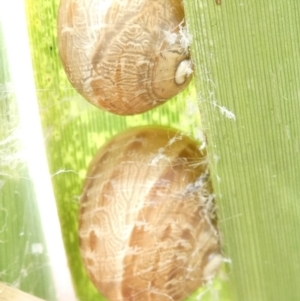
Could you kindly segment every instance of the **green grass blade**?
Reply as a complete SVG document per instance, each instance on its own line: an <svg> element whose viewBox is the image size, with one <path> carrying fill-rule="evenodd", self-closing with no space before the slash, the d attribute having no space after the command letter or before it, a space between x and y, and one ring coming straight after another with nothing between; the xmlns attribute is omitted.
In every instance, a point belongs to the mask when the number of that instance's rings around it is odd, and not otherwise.
<svg viewBox="0 0 300 301"><path fill-rule="evenodd" d="M31 177L25 149L24 128L21 123L19 102L26 101L27 91L17 91L16 79L13 70L12 53L10 48L9 35L14 33L7 27L9 14L6 6L1 3L0 8L0 130L0 281L21 289L34 295L42 297L48 300L55 300L55 291L47 251L46 241L44 235L36 197L34 183ZM13 300L11 295L7 296L7 289L0 285L0 300ZM22 34L18 33L18 37L22 39ZM14 24L15 28L19 27Z"/></svg>
<svg viewBox="0 0 300 301"><path fill-rule="evenodd" d="M300 274L300 194L299 181L300 169L299 146L300 128L299 119L300 105L299 96L300 62L299 49L300 41L299 2L275 0L229 1L223 0L221 5L217 5L213 0L195 1L185 1L188 24L194 40L192 47L197 76L196 83L202 115L203 125L207 130L212 171L220 210L221 227L224 235L225 252L232 259L231 272L231 286L234 292L233 300L244 301L263 301L300 300L299 278Z"/></svg>

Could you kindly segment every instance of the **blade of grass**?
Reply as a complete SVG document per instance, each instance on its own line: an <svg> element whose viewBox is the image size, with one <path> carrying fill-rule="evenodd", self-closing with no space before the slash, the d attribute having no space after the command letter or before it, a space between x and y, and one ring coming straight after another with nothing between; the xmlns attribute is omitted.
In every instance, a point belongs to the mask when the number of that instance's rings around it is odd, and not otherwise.
<svg viewBox="0 0 300 301"><path fill-rule="evenodd" d="M195 1L185 1L188 25L194 39L192 54L196 67L196 83L202 115L203 127L207 130L211 167L218 201L225 252L232 259L231 272L231 286L233 290L233 300L244 301L265 301L300 300L299 278L300 274L300 237L298 233L300 226L300 196L299 179L300 171L299 148L300 135L299 118L300 107L299 94L300 63L299 48L300 42L299 19L300 3L296 1L283 2L279 0L262 1L258 0L246 1L235 0L229 1L224 0L219 6L213 0Z"/></svg>
<svg viewBox="0 0 300 301"><path fill-rule="evenodd" d="M47 162L44 146L44 142L37 103L27 32L24 2L19 0L1 3L0 9L1 13L1 24L3 28L5 47L7 51L7 68L11 76L11 83L16 103L18 119L18 138L22 146L19 150L22 156L26 177L25 190L30 191L30 197L27 199L25 195L20 195L20 200L25 203L32 204L37 210L32 219L37 221L38 226L35 229L31 228L31 232L37 232L42 242L35 242L25 241L26 247L22 247L18 244L12 244L14 251L20 252L27 257L31 254L44 254L43 258L45 262L40 262L40 266L50 264L52 268L47 270L48 283L45 284L44 292L50 287L48 298L55 299L56 294L65 293L70 284L67 266L62 243L60 230ZM14 197L10 197L8 193L4 193L2 203L0 208L6 212L7 219L14 214L15 207ZM6 263L8 269L13 263L6 259L10 254L9 250L5 250L5 255L1 264L1 268ZM40 278L36 276L28 282L27 290L32 290ZM26 275L20 275L21 278L26 278L28 272L26 266L19 269ZM55 278L54 277L55 288L52 287L51 269L54 270ZM7 240L13 241L15 233L7 234ZM23 220L21 213L17 220L18 223ZM25 237L33 235L31 233L22 233ZM11 245L3 242L3 243L5 248ZM19 187L15 186L17 192ZM17 177L22 177L18 173ZM3 157L4 162L7 159ZM28 265L32 263L29 260Z"/></svg>

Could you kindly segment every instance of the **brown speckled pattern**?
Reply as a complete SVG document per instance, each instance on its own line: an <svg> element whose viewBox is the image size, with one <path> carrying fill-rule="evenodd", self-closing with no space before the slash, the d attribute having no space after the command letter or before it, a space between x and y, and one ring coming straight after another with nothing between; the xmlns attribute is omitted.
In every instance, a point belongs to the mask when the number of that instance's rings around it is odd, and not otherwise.
<svg viewBox="0 0 300 301"><path fill-rule="evenodd" d="M167 0L80 0L61 0L58 17L58 43L60 56L65 70L70 81L73 85L88 101L99 107L120 115L129 115L144 112L161 104L167 99L176 95L189 84L190 78L180 85L176 84L174 78L179 62L189 58L189 52L181 46L179 37L174 44L166 43L166 33L179 33L179 25L183 26L184 12L181 1Z"/></svg>
<svg viewBox="0 0 300 301"><path fill-rule="evenodd" d="M219 236L215 227L213 197L208 172L205 152L199 150L196 142L170 129L162 128L139 128L129 130L116 136L99 151L89 168L81 199L79 222L80 247L83 260L91 279L102 294L111 301L147 301L182 300L215 275L221 262Z"/></svg>

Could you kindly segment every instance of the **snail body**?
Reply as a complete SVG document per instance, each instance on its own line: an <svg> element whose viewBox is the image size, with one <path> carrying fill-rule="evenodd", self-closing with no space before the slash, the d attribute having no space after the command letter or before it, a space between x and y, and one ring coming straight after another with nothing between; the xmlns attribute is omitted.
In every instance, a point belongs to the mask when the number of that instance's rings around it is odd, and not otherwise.
<svg viewBox="0 0 300 301"><path fill-rule="evenodd" d="M181 33L184 23L184 11L182 1L175 0L61 0L58 15L58 47L63 66L70 81L79 93L90 102L96 106L120 115L131 115L144 112L157 106L176 95L187 86L191 78L191 65L187 45L183 42Z"/></svg>
<svg viewBox="0 0 300 301"><path fill-rule="evenodd" d="M84 264L91 279L100 292L110 301L178 301L184 299L216 274L221 262L219 235L217 233L210 179L207 169L206 155L204 151L200 151L195 141L169 128L147 128L143 127L129 130L116 136L99 150L89 167L80 202L79 221L79 232L80 250Z"/></svg>

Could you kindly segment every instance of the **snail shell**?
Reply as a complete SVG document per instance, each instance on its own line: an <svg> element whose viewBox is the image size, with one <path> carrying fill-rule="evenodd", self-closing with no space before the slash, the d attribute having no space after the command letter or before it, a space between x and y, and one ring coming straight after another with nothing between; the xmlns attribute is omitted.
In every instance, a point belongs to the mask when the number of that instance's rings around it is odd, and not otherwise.
<svg viewBox="0 0 300 301"><path fill-rule="evenodd" d="M189 138L178 134L175 130L167 128L134 128L118 135L100 149L89 168L81 198L79 218L79 233L80 249L84 264L92 281L101 293L110 301L156 301L182 300L215 275L221 263L220 244L215 222L213 200L205 153L199 150L197 143Z"/></svg>
<svg viewBox="0 0 300 301"><path fill-rule="evenodd" d="M90 102L99 107L120 115L130 115L144 112L161 104L166 100L178 94L189 83L192 70L187 46L183 43L182 29L184 17L182 0L61 0L58 17L58 46L61 59L68 78L75 88Z"/></svg>

